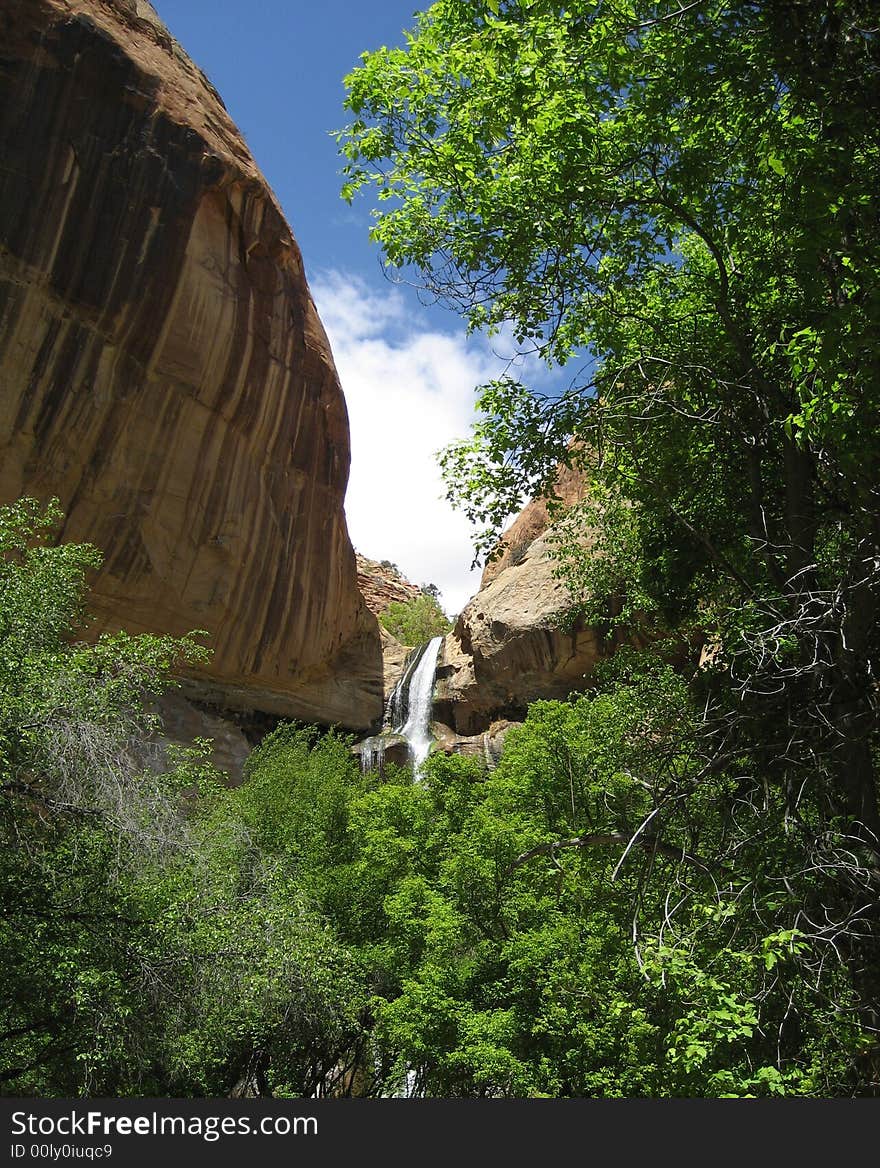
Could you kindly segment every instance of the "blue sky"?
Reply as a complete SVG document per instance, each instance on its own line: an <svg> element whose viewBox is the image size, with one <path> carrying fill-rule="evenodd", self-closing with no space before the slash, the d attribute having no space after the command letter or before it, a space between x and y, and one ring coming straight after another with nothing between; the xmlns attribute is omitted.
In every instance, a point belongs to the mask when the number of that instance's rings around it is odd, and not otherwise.
<svg viewBox="0 0 880 1168"><path fill-rule="evenodd" d="M434 451L468 432L475 385L500 371L505 365L480 338L468 340L453 313L423 307L412 289L391 285L382 274L377 249L368 241L370 203L360 198L350 209L339 197L341 161L330 133L345 123L343 76L356 66L362 51L403 42L402 30L413 26L412 0L258 0L152 0L172 34L214 83L283 207L301 247L309 282L330 339L349 410L352 438L352 470L345 510L356 549L371 558L393 560L415 583L436 583L447 611L455 614L477 589L479 573L470 572L472 553L470 525L445 503Z"/></svg>
<svg viewBox="0 0 880 1168"><path fill-rule="evenodd" d="M370 279L379 276L376 249L367 241L368 213L365 203L351 210L338 198L340 161L330 132L345 124L343 76L357 65L362 51L403 42L402 30L411 27L417 6L410 0L206 0L153 0L154 6L174 36L215 85L284 208L300 244L310 273L319 268L345 267Z"/></svg>

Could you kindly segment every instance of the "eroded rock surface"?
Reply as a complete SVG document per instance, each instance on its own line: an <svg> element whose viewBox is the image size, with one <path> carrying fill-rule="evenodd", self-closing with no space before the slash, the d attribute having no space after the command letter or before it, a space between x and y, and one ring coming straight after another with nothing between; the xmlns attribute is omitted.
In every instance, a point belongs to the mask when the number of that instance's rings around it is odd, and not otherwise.
<svg viewBox="0 0 880 1168"><path fill-rule="evenodd" d="M422 589L405 578L396 567L388 562L374 561L356 553L358 586L368 609L379 618L393 603L400 603L416 599L422 595ZM381 626L384 700L386 704L404 671L411 648L403 645L385 628Z"/></svg>
<svg viewBox="0 0 880 1168"><path fill-rule="evenodd" d="M514 727L521 724L502 719L491 724L487 730L473 735L459 735L449 727L437 722L432 723L432 730L435 740L435 750L450 754L458 754L478 758L488 770L494 770L501 758L508 733Z"/></svg>
<svg viewBox="0 0 880 1168"><path fill-rule="evenodd" d="M526 505L501 538L493 558L486 564L481 579L480 589L487 587L502 571L521 562L533 542L547 531L551 524L551 503L547 498L539 497ZM556 473L553 490L554 496L553 506L567 509L584 500L586 487L583 473L576 467L560 466Z"/></svg>
<svg viewBox="0 0 880 1168"><path fill-rule="evenodd" d="M407 661L412 650L402 644L390 633L383 626L381 630L383 662L383 680L384 702L386 706L394 689L404 673Z"/></svg>
<svg viewBox="0 0 880 1168"><path fill-rule="evenodd" d="M566 697L569 693L586 688L596 663L614 651L627 637L621 630L608 639L598 630L578 622L568 629L562 619L572 603L564 582L557 577L548 501L539 498L526 507L502 539L502 554L488 565L479 591L464 609L443 645L435 694L435 717L452 727L458 735L471 736L485 732L496 719L523 719L530 701ZM584 483L577 471L560 470L556 491L565 506L583 499Z"/></svg>
<svg viewBox="0 0 880 1168"><path fill-rule="evenodd" d="M189 680L195 695L222 704L365 729L381 715L383 665L378 625L361 599L342 507L350 462L347 415L329 347L305 280L301 255L276 201L213 87L176 44L143 0L5 0L0 17L0 500L58 495L67 517L62 539L92 541L106 556L93 588L96 628L174 633L206 628L214 653L211 664Z"/></svg>
<svg viewBox="0 0 880 1168"><path fill-rule="evenodd" d="M378 616L385 612L392 603L399 603L417 599L421 594L421 589L409 581L391 564L371 560L356 553L358 586L369 610Z"/></svg>
<svg viewBox="0 0 880 1168"><path fill-rule="evenodd" d="M170 765L166 752L169 746L193 747L198 739L211 739L210 762L222 772L225 782L236 787L242 782L245 762L254 744L242 729L229 719L199 708L188 701L180 693L171 691L150 705L150 710L161 717L162 731L152 742L157 749L157 769L164 770Z"/></svg>
<svg viewBox="0 0 880 1168"><path fill-rule="evenodd" d="M613 648L592 628L578 625L566 632L558 622L570 604L564 584L554 576L555 563L545 535L534 540L517 564L502 569L465 608L444 643L435 694L435 715L465 736L486 730L490 723L501 718L522 719L529 702L541 698L563 698L571 691L584 688L594 665Z"/></svg>

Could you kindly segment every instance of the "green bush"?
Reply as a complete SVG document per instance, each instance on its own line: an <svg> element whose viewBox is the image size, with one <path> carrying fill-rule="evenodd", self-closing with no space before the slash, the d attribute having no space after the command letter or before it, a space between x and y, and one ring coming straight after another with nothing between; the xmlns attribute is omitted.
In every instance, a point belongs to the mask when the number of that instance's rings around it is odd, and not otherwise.
<svg viewBox="0 0 880 1168"><path fill-rule="evenodd" d="M825 1096L865 1093L859 1058L869 1041L855 1017L851 970L829 958L797 926L804 897L821 894L821 880L803 871L804 846L792 836L781 798L753 811L741 806L735 832L727 813L739 779L734 768L705 775L688 748L695 715L686 683L670 669L632 657L608 671L606 691L567 702L536 702L525 724L509 733L501 763L488 775L474 758L432 754L416 784L407 770L362 775L339 739L284 726L251 756L248 780L236 795L251 831L296 872L299 891L321 907L337 940L352 952L370 999L358 1040L363 1094L392 1095L408 1081L418 1095L441 1097ZM775 875L792 872L787 888Z"/></svg>
<svg viewBox="0 0 880 1168"><path fill-rule="evenodd" d="M191 638L110 636L90 645L73 640L84 618L86 572L100 561L94 548L43 543L58 514L25 500L0 514L0 1092L17 1096L227 1095L234 1090L283 1096L394 1095L407 1083L420 1095L443 1097L858 1095L872 1092L872 1034L859 1022L859 968L826 945L811 923L814 906L835 905L833 881L810 861L813 812L804 793L799 824L792 821L784 791L768 786L760 803L743 797L743 751L706 758L697 730L702 706L684 678L642 655L622 652L597 676L597 691L566 702L538 702L506 739L504 756L490 775L475 758L432 754L416 784L408 768L361 774L345 736L283 723L250 754L242 787L224 789L199 748L181 752L162 774L145 765L142 697L162 691L176 662L204 654ZM823 846L835 857L851 844L837 823L821 821Z"/></svg>
<svg viewBox="0 0 880 1168"><path fill-rule="evenodd" d="M420 645L439 635L444 635L451 630L452 624L440 606L435 596L423 590L418 596L404 602L392 602L379 618L382 625L401 643L408 646Z"/></svg>
<svg viewBox="0 0 880 1168"><path fill-rule="evenodd" d="M262 845L249 826L244 799L223 788L205 758L208 743L176 753L163 774L156 771L147 741L159 723L143 714L143 701L170 686L172 667L206 657L192 637L105 635L91 645L75 639L85 620L86 574L101 562L97 550L87 545L47 545L61 512L27 499L0 509L0 984L0 1093L27 1096L226 1095L237 1086L248 1091L309 1094L345 1072L340 1053L348 1050L365 994L348 951L326 928L324 919L299 886L279 849Z"/></svg>

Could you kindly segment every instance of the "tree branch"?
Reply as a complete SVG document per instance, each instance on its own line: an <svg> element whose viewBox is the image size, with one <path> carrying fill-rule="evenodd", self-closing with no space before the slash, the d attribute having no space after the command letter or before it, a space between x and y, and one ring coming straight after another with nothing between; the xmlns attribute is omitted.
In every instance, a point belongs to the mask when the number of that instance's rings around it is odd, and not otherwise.
<svg viewBox="0 0 880 1168"><path fill-rule="evenodd" d="M568 849L581 849L593 847L615 846L628 847L633 841L632 833L614 832L592 833L565 840L552 841L538 845L519 855L509 868L509 874L538 856L555 856L558 852ZM641 847L653 853L684 862L708 874L727 871L722 867L711 863L680 848L663 843L655 836L647 836L635 841Z"/></svg>

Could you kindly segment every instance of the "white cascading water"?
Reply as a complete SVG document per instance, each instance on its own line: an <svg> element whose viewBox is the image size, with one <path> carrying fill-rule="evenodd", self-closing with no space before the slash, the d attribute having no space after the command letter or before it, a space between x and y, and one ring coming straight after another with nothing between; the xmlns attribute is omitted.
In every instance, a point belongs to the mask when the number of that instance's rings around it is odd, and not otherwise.
<svg viewBox="0 0 880 1168"><path fill-rule="evenodd" d="M428 754L432 740L430 729L434 680L438 655L443 638L437 635L426 645L408 679L404 677L404 683L408 682L402 724L393 724L393 730L407 740L414 770L417 771ZM390 703L392 717L396 713L395 694Z"/></svg>
<svg viewBox="0 0 880 1168"><path fill-rule="evenodd" d="M385 746L385 740L381 735L366 739L361 745L361 769L365 774L373 770L381 770L384 764Z"/></svg>

